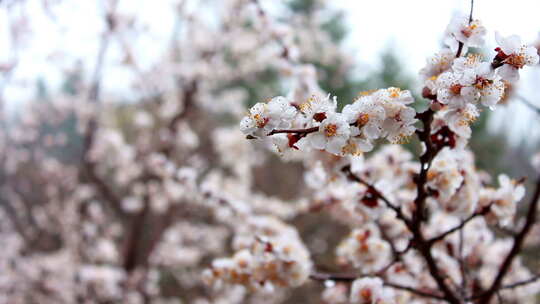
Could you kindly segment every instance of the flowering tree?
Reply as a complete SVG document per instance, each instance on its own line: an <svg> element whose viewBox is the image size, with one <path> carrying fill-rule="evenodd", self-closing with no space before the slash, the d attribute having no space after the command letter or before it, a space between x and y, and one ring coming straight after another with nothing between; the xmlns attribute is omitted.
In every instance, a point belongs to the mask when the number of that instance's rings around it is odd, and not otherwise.
<svg viewBox="0 0 540 304"><path fill-rule="evenodd" d="M323 205L340 219L351 223L352 231L336 249L339 262L350 266L355 272L332 274L317 272L298 236L287 231L257 234L252 243L238 251L232 258L216 260L207 274L212 281L242 284L255 289L268 289L299 286L310 279L326 281L325 299L331 303L433 303L492 303L496 297L515 303L533 302L540 286L534 283L539 277L533 274L524 266L519 257L526 237L535 223L540 193L540 177L523 219L516 222L516 210L525 193L523 180L513 180L504 175L499 176L497 189L489 185L489 179L476 170L473 156L467 149L467 142L471 135L470 123L478 117L480 107L492 108L503 98L507 85L519 80L519 70L538 63L537 49L522 44L518 36L503 37L497 34L498 47L492 60L485 61L478 54L468 54L469 47L482 47L486 30L479 20L473 19L471 8L471 15L454 17L446 31L445 48L428 60L428 64L420 72L424 85L422 96L430 101L428 109L419 113L409 105L414 102L411 93L394 87L366 92L338 112L336 98L316 93L306 100L293 95L276 97L265 103L257 103L240 123L240 128L248 139L264 140L286 158L299 157L311 168L306 174L308 185L313 189L312 202ZM418 136L423 151L416 162L408 152L396 145L385 146L366 159L361 153L372 151L377 140L385 139L392 144L402 143L412 136ZM506 227L510 236L501 237L493 233L491 227Z"/></svg>
<svg viewBox="0 0 540 304"><path fill-rule="evenodd" d="M509 84L517 82L521 68L539 63L535 48L524 46L517 36L497 37L499 46L490 61L468 52L469 48L482 46L486 29L470 16L456 17L447 28L444 48L419 72L428 109L417 113L411 92L393 87L365 92L338 112L338 99L322 90L317 77L344 78L351 62L324 28L324 5L318 1L295 1L285 10L291 18L277 21L257 0L233 0L214 2L220 6L212 23L204 14L193 13L191 0L175 4L176 26L161 59L146 68L139 60L133 37L146 34L144 24L122 9L122 2L111 0L105 2L99 48L89 79L77 68L68 78L66 92L42 97L12 123L2 107L1 159L0 234L5 249L0 252L0 302L5 303L235 303L280 303L288 300L292 290L323 282L322 301L331 303L533 303L540 288L537 274L526 266L520 255L526 244L538 241L527 237L535 227L540 178L528 204L518 204L525 196L524 181L501 175L495 188L488 175L475 168L474 156L466 147L471 134L470 125L483 108L494 108L503 97ZM303 214L325 211L350 232L335 249L338 271L325 271L295 223ZM291 163L283 175L292 174L294 164L302 164L305 186L292 202L263 193L256 185L257 170L270 171L276 166L269 149ZM115 97L103 91L107 60L113 51L122 54L121 67L135 75L130 84L139 101L132 106L104 102ZM9 80L17 85L18 52L14 51L10 62L1 66L0 101ZM13 15L13 51L22 48L24 23L16 9ZM284 86L290 94L255 104L245 117L243 101L250 102ZM400 145L413 136L419 139L423 149L418 159ZM24 5L24 1L7 3L7 9ZM520 205L525 209L524 217L515 216ZM385 138L390 144L379 148L375 146ZM240 130L228 122L240 122ZM310 14L301 13L306 4Z"/></svg>

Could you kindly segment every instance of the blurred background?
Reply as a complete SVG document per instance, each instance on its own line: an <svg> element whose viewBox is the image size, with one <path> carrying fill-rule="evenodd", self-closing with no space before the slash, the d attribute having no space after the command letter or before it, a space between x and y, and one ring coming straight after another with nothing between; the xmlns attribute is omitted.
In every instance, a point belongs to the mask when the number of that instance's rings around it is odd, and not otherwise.
<svg viewBox="0 0 540 304"><path fill-rule="evenodd" d="M303 196L302 163L284 163L272 154L252 155L263 148L250 146L236 129L241 116L249 106L298 87L302 77L294 66L312 64L320 89L337 96L340 106L350 103L362 91L392 86L411 90L418 100L417 108L425 107L417 74L427 58L439 50L446 26L454 13L468 13L470 1L333 1L311 0L260 1L259 5L242 0L128 0L0 0L0 96L2 121L1 217L7 220L0 225L1 243L13 249L0 255L1 264L10 269L8 283L0 283L6 303L38 303L40 298L52 303L95 297L95 303L118 302L118 294L134 293L132 303L182 300L187 303L217 303L220 296L202 287L198 274L213 258L229 252L231 225L215 214L217 206L174 208L176 201L252 200L252 193L277 200L284 215L290 211L286 204ZM494 175L505 172L516 178L532 175L528 159L540 147L540 115L533 105L540 107L539 68L532 68L523 72L520 83L509 91L503 104L493 111L485 111L475 123L471 145L478 167ZM506 35L519 34L525 42L540 47L539 0L494 1L476 0L473 17L480 19L488 29L486 49L474 50L488 58L494 55L494 30ZM347 230L340 224L316 213L296 216L295 223L319 264L332 268L334 263L330 250ZM311 285L275 300L292 303L320 301ZM119 290L101 290L116 276L102 266L108 265L128 279ZM63 275L52 270L63 264L74 266ZM200 182L214 178L224 182L204 188ZM238 302L263 303L259 298L244 298ZM73 295L61 290L69 280ZM414 140L407 147L416 154L418 146ZM99 248L93 256L82 248ZM263 14L266 21L258 25L257 16ZM83 272L70 282L69 274ZM176 254L173 259L159 250ZM170 228L169 238L162 238ZM28 268L35 269L23 277ZM20 302L9 302L19 296Z"/></svg>

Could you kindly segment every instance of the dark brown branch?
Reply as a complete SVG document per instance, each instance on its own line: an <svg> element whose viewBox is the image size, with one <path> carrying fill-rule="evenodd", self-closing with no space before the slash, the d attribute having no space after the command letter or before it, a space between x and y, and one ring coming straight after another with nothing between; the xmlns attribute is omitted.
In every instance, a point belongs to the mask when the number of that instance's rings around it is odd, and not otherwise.
<svg viewBox="0 0 540 304"><path fill-rule="evenodd" d="M433 244L444 239L445 238L449 235L457 231L462 229L466 224L477 217L482 216L488 213L490 209L491 205L489 205L474 213L461 222L460 224L452 228L433 238L428 240L428 243Z"/></svg>
<svg viewBox="0 0 540 304"><path fill-rule="evenodd" d="M500 290L517 288L518 287L530 284L540 280L540 274L537 274L528 279L510 284L506 285L500 287Z"/></svg>
<svg viewBox="0 0 540 304"><path fill-rule="evenodd" d="M183 98L184 106L183 110L175 115L168 124L168 128L171 133L176 134L177 130L178 124L181 120L185 119L191 110L195 105L194 98L198 88L198 82L194 80L188 84L186 89L184 89L183 94Z"/></svg>
<svg viewBox="0 0 540 304"><path fill-rule="evenodd" d="M458 48L456 54L456 58L459 58L462 54L463 49L464 47L464 43L460 41L458 41ZM471 0L470 10L468 22L469 22L469 25L473 20L473 14L474 4L474 0Z"/></svg>
<svg viewBox="0 0 540 304"><path fill-rule="evenodd" d="M134 270L138 264L140 259L140 254L144 237L143 236L143 232L145 228L145 223L148 216L150 212L150 198L147 193L144 198L144 206L142 210L136 215L131 219L128 234L126 237L125 242L123 255L124 259L123 263L123 267L128 273Z"/></svg>
<svg viewBox="0 0 540 304"><path fill-rule="evenodd" d="M154 233L150 239L150 243L141 258L141 264L146 267L149 263L149 260L163 238L166 231L171 225L174 221L177 214L178 209L184 204L179 204L175 205L168 210L165 215L160 218L157 224L157 228L154 228Z"/></svg>
<svg viewBox="0 0 540 304"><path fill-rule="evenodd" d="M410 220L404 215L400 207L398 207L393 204L379 191L375 187L352 172L350 165L346 165L348 166L343 167L341 171L346 175L349 180L357 182L364 185L374 193L377 198L381 199L386 205L388 207L395 211L397 218L401 220L409 227L411 224Z"/></svg>
<svg viewBox="0 0 540 304"><path fill-rule="evenodd" d="M93 145L97 126L97 121L95 114L88 122L83 141L83 149L81 162L83 168L82 172L89 182L95 185L102 196L117 214L123 214L121 207L121 200L101 177L97 173L96 163L89 159L89 153ZM109 45L110 35L114 29L114 14L118 1L113 1L110 11L106 14L106 18L108 27L108 31L102 35L100 46L94 69L91 86L88 97L88 101L92 104L98 104L99 100L101 81L101 75L106 55Z"/></svg>
<svg viewBox="0 0 540 304"><path fill-rule="evenodd" d="M435 111L429 109L424 112L417 114L417 118L423 123L423 129L416 132L419 138L419 140L425 144L426 151L420 156L420 166L421 164L420 173L413 179L417 187L417 196L414 202L416 209L413 214L413 230L419 230L421 222L426 220L425 202L429 194L425 186L427 182L427 174L431 166L432 161L440 150L431 142L431 125Z"/></svg>
<svg viewBox="0 0 540 304"><path fill-rule="evenodd" d="M502 264L496 277L491 286L480 299L479 304L488 304L496 293L500 288L504 278L510 269L513 261L520 252L523 246L525 238L532 228L537 218L538 203L540 196L540 176L539 176L536 183L535 191L531 199L527 212L525 224L521 230L514 236L513 246Z"/></svg>
<svg viewBox="0 0 540 304"><path fill-rule="evenodd" d="M184 89L182 98L184 105L183 111L177 113L171 120L167 126L171 136L171 142L166 143L160 152L169 157L172 153L174 148L174 141L176 136L178 132L178 123L187 117L192 111L195 106L195 99L198 89L198 83L196 80L192 80Z"/></svg>
<svg viewBox="0 0 540 304"><path fill-rule="evenodd" d="M474 0L471 0L470 8L469 19L469 25L473 20L473 16L474 4Z"/></svg>
<svg viewBox="0 0 540 304"><path fill-rule="evenodd" d="M461 302L445 281L445 279L437 265L436 261L431 252L432 244L425 239L421 230L422 222L427 221L427 212L425 204L427 198L429 194L426 188L427 178L427 174L431 166L433 160L438 153L444 146L434 144L431 139L431 124L435 113L431 108L422 113L418 113L417 118L423 123L423 129L416 132L420 141L425 144L426 150L420 157L420 164L421 166L420 173L413 179L417 186L417 196L414 202L415 208L410 229L413 235L413 245L423 257L428 267L430 274L437 284L440 290L443 292L445 301L454 304L459 304Z"/></svg>
<svg viewBox="0 0 540 304"><path fill-rule="evenodd" d="M386 241L389 245L392 253L392 260L385 266L380 270L376 274L382 275L395 264L400 261L401 261L401 255L399 251L397 249L394 243L388 234L378 221L377 223L380 231L382 239Z"/></svg>
<svg viewBox="0 0 540 304"><path fill-rule="evenodd" d="M267 136L270 136L275 134L284 133L306 134L307 135L308 134L316 132L319 130L319 127L310 127L312 128L300 129L288 129L276 130L272 130L269 134L268 132Z"/></svg>
<svg viewBox="0 0 540 304"><path fill-rule="evenodd" d="M424 241L419 244L416 248L424 258L428 267L428 269L431 275L444 295L444 300L450 303L455 304L460 304L461 302L450 288L445 281L445 277L441 273L437 265L436 261L431 252L431 246Z"/></svg>
<svg viewBox="0 0 540 304"><path fill-rule="evenodd" d="M509 289L517 288L526 285L531 284L539 280L540 280L540 274L536 274L530 278L522 281L520 281L506 285L501 286L498 291ZM488 291L481 293L473 296L467 299L468 300L474 300L479 299L487 295Z"/></svg>
<svg viewBox="0 0 540 304"><path fill-rule="evenodd" d="M464 46L463 42L459 41L458 44L458 48L456 54L456 58L459 58L460 57Z"/></svg>
<svg viewBox="0 0 540 304"><path fill-rule="evenodd" d="M96 168L96 163L88 159L85 159L83 165L84 172L89 182L93 184L97 189L99 194L108 202L111 207L118 215L122 215L123 211L121 207L121 199L109 186L105 180L98 176ZM88 140L93 141L93 136ZM88 143L88 147L90 147L92 143Z"/></svg>
<svg viewBox="0 0 540 304"><path fill-rule="evenodd" d="M339 282L351 282L361 277L355 275L347 274L334 274L318 273L314 273L310 275L310 279L317 281L325 281L329 280ZM407 291L421 297L430 298L440 300L444 300L444 297L431 293L422 291L409 286L405 286L389 282L383 281L383 285L392 288Z"/></svg>

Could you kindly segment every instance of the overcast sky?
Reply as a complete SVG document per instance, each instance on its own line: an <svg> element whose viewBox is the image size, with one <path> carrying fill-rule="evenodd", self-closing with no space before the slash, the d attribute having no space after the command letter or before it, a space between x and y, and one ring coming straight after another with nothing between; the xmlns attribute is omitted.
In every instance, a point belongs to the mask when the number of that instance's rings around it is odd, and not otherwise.
<svg viewBox="0 0 540 304"><path fill-rule="evenodd" d="M470 7L470 0L417 0L411 1L397 0L357 1L337 0L337 5L346 9L351 30L348 44L357 49L359 58L364 61L376 58L379 51L391 42L395 45L402 57L407 60L409 69L417 71L425 62L425 58L431 55L439 49L441 36L453 14L457 12L468 14ZM540 0L476 0L474 7L474 18L480 19L488 30L487 40L488 46L494 45L494 30L498 31L503 35L518 34L527 42L536 41L540 28Z"/></svg>

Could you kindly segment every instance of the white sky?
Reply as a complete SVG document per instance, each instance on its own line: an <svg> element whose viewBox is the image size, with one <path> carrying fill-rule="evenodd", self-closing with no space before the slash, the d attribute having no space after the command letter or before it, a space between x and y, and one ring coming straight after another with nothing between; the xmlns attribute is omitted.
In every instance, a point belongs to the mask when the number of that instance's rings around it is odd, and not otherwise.
<svg viewBox="0 0 540 304"><path fill-rule="evenodd" d="M453 14L457 12L468 14L470 7L470 0L375 0L371 1L361 0L356 1L336 0L336 4L346 9L351 30L348 43L358 51L358 57L363 61L367 61L377 58L378 52L392 42L403 59L408 62L408 68L415 72L421 68L425 62L425 58L436 52L440 47L440 38ZM540 10L540 0L475 0L474 18L480 19L488 30L487 45L494 45L494 30L498 31L504 36L512 34L518 34L526 41L531 42L536 40L540 31L540 19L537 14Z"/></svg>

